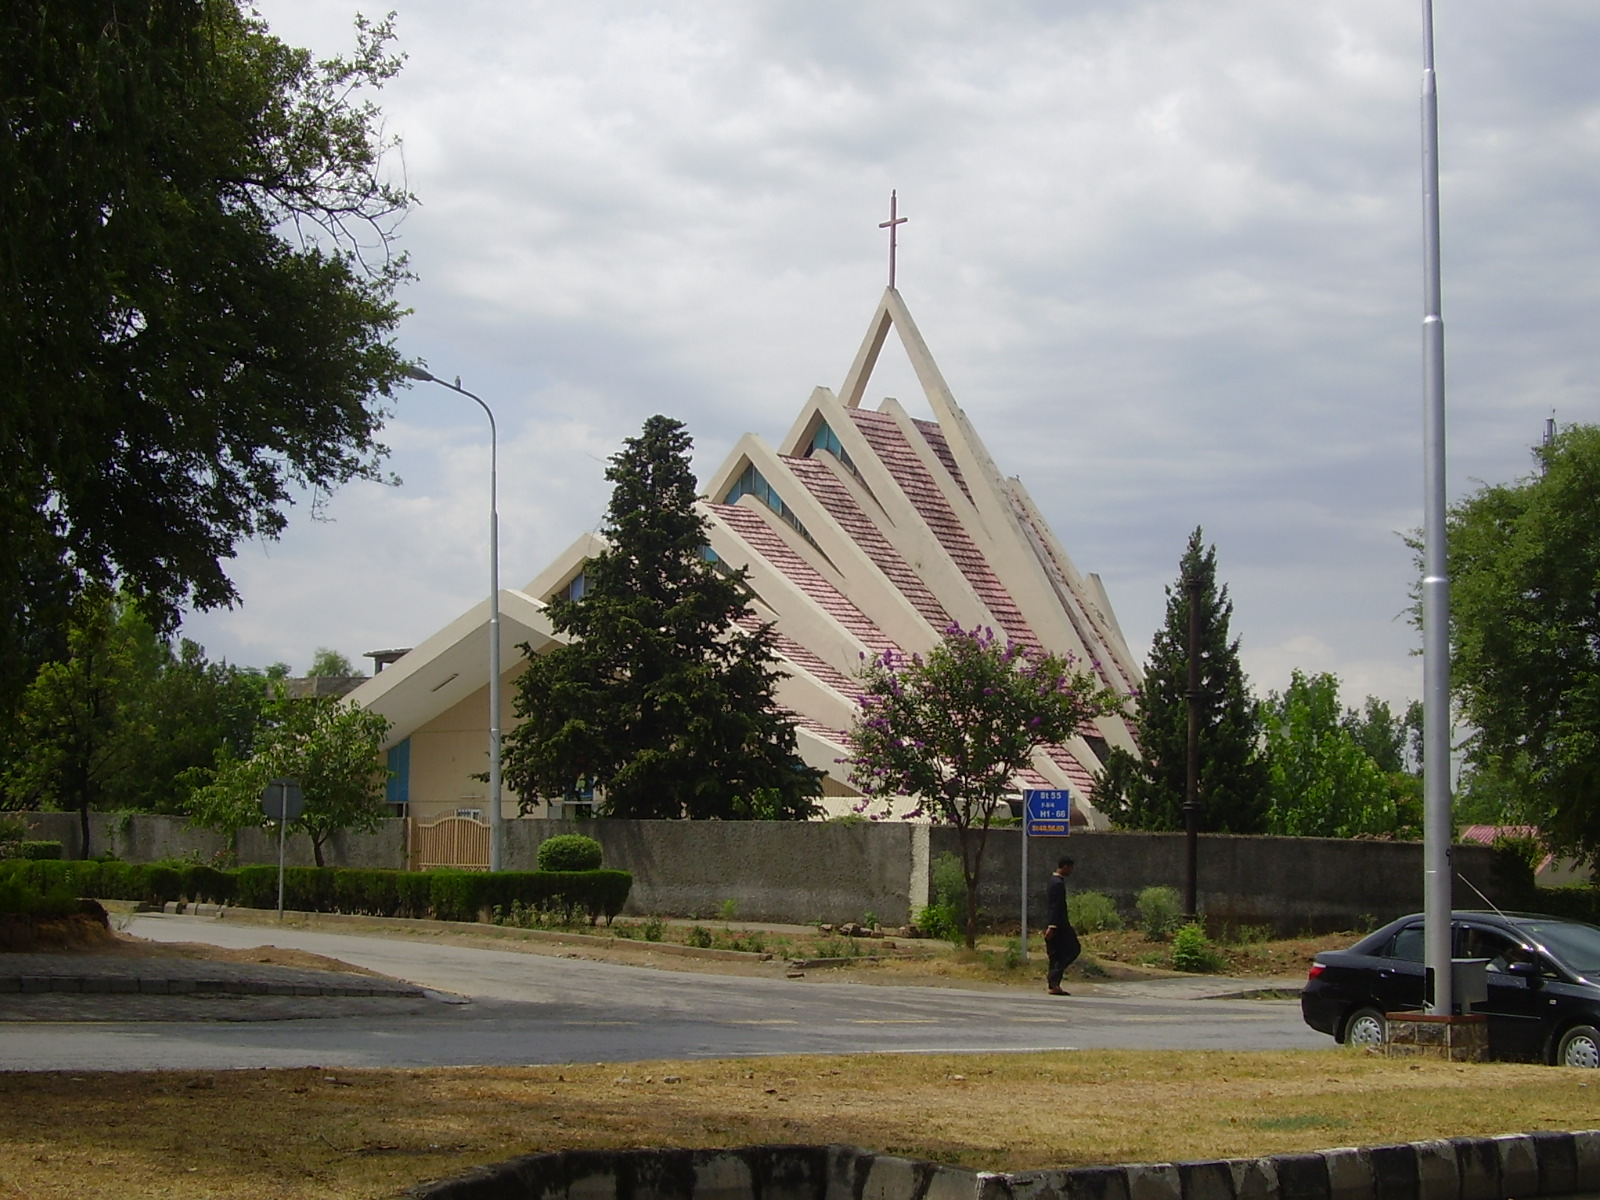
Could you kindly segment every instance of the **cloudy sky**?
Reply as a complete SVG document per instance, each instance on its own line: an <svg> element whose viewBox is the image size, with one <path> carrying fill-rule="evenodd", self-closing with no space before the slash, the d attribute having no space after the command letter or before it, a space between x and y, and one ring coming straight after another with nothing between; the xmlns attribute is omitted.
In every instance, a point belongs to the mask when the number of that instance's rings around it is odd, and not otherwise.
<svg viewBox="0 0 1600 1200"><path fill-rule="evenodd" d="M1233 594L1245 665L1258 691L1283 688L1293 667L1339 672L1351 703L1370 692L1400 703L1422 690L1416 635L1404 619L1412 562L1397 533L1421 523L1419 91L1421 6L1396 0L1000 0L549 3L545 0L394 0L405 72L380 95L388 131L403 141L390 167L421 200L401 231L419 280L405 291L401 349L487 399L499 418L503 581L520 586L603 513L605 458L656 411L688 423L703 478L746 430L777 441L814 385L839 386L885 282L887 197L898 188L902 215L899 286L953 389L1004 472L1021 476L1081 569L1100 573L1136 653L1146 651L1189 530L1202 524ZM1437 8L1451 495L1525 475L1545 421L1600 421L1600 5L1590 0L1439 0ZM184 631L230 661L305 666L319 645L347 653L415 644L486 593L487 423L470 400L418 384L385 432L401 487L356 484L333 495L320 522L302 504L281 542L244 547L233 567L243 606L190 618ZM351 46L350 10L333 0L259 0L260 12L283 39L329 54ZM886 355L870 393L922 407L905 364Z"/></svg>

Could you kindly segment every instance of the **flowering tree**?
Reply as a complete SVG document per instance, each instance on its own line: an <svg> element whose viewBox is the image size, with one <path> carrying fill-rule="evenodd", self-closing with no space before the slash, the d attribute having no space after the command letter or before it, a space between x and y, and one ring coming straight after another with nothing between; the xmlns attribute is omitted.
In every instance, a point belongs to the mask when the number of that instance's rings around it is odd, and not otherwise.
<svg viewBox="0 0 1600 1200"><path fill-rule="evenodd" d="M925 816L957 827L967 899L966 946L975 946L977 898L983 853L991 820L1038 746L1065 741L1086 721L1120 707L1120 697L1085 670L1058 656L1033 654L1011 640L1001 644L990 628L966 630L953 623L927 657L889 652L863 665L859 675L866 691L850 735L852 754L851 780L868 797L862 807L881 801L886 816L896 797L910 797L916 805L902 816Z"/></svg>

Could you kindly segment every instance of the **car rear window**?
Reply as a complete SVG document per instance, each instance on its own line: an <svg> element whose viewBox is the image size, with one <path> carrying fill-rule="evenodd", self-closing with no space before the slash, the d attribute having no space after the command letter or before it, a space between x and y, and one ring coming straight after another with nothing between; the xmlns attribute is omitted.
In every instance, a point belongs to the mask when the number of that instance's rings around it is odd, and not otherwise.
<svg viewBox="0 0 1600 1200"><path fill-rule="evenodd" d="M1425 960L1424 937L1424 927L1420 925L1409 925L1397 932L1385 956L1411 962L1421 963Z"/></svg>

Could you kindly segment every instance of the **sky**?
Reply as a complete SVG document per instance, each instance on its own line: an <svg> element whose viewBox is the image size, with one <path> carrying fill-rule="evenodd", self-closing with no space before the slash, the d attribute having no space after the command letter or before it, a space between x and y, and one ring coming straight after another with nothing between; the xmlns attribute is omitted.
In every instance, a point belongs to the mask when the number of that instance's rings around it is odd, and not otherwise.
<svg viewBox="0 0 1600 1200"><path fill-rule="evenodd" d="M1389 0L1056 0L552 3L547 0L392 0L405 70L380 93L392 177L419 197L399 233L418 279L404 288L400 351L485 398L499 425L501 582L520 587L604 514L606 459L655 412L686 422L704 480L746 431L778 442L814 386L841 384L886 282L888 195L900 196L898 286L953 391L1004 474L1020 476L1081 571L1100 574L1135 655L1145 656L1192 529L1215 546L1247 675L1258 693L1285 688L1294 669L1337 672L1348 704L1372 693L1398 706L1422 693L1418 637L1406 616L1416 569L1401 534L1422 524L1420 5ZM1600 421L1600 7L1590 0L1438 0L1436 7L1450 497L1528 475L1545 424ZM243 600L234 610L189 615L183 632L230 662L305 668L319 646L347 654L416 644L488 592L488 421L473 402L428 383L403 392L383 435L399 487L360 482L296 507L280 541L244 545L229 569ZM325 56L352 48L354 11L335 0L257 0L274 34ZM867 395L927 410L897 349L886 353Z"/></svg>

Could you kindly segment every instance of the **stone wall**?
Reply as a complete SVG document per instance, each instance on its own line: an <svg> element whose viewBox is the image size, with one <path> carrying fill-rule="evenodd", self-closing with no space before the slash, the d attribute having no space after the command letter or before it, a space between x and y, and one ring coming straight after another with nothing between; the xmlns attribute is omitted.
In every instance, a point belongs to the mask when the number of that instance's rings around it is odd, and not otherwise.
<svg viewBox="0 0 1600 1200"><path fill-rule="evenodd" d="M635 883L626 913L713 917L731 900L737 919L798 923L859 920L870 914L887 925L902 924L928 899L929 858L958 849L955 829L891 823L684 822L597 820L574 821L516 820L507 822L504 862L509 869L534 869L539 842L558 833L581 832L602 842L606 865L632 871ZM1355 928L1418 910L1423 905L1420 843L1203 835L1199 842L1199 903L1213 925L1267 925L1280 934ZM1108 893L1131 919L1137 892L1150 885L1183 886L1184 838L1179 834L1081 833L1066 839L1034 839L1030 844L1027 896L1034 928L1042 917L1044 883L1060 854L1069 853L1078 861L1072 887ZM195 857L209 862L229 849L229 841L213 831L191 828L179 817L103 813L92 817L91 849L135 861ZM1018 921L1022 897L1020 830L1010 827L991 831L984 855L980 906L1002 923ZM387 819L371 834L335 834L324 849L329 865L400 868L405 865L405 822ZM1510 883L1495 876L1495 852L1486 846L1453 846L1455 867L1501 906L1525 903ZM69 813L32 814L32 837L61 840L69 857L79 856L77 817ZM277 840L268 829L245 829L236 838L239 862L276 862ZM289 865L311 865L310 839L291 833L286 847ZM1483 907L1475 892L1458 883L1456 905Z"/></svg>
<svg viewBox="0 0 1600 1200"><path fill-rule="evenodd" d="M1423 908L1422 844L1417 842L1218 835L1201 835L1197 855L1197 901L1212 927L1266 925L1283 936L1358 928ZM1063 854L1076 860L1071 889L1100 891L1112 897L1125 916L1133 918L1137 894L1148 886L1165 885L1183 891L1185 876L1185 836L1180 834L1098 832L1030 841L1028 898L1031 928L1042 919L1045 881ZM1014 827L992 830L984 853L980 907L999 918L1015 922L1021 917L1021 832ZM1452 846L1454 868L1500 905L1519 904L1513 883L1496 875L1494 850L1474 843ZM957 830L942 826L931 831L930 852L959 854ZM1458 878L1453 904L1463 908L1484 908L1483 900Z"/></svg>
<svg viewBox="0 0 1600 1200"><path fill-rule="evenodd" d="M894 1157L846 1146L768 1146L698 1150L569 1151L528 1156L414 1189L416 1200L1318 1200L1506 1200L1600 1192L1600 1132L1540 1133L1482 1138L1462 1138L1244 1159L1086 1167L1010 1173L990 1173Z"/></svg>

